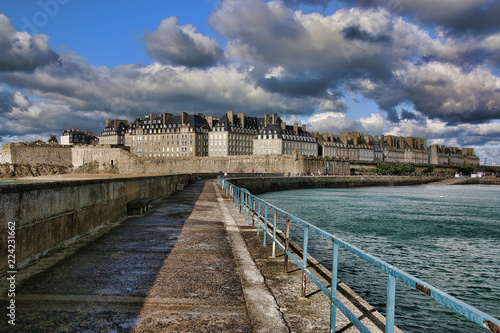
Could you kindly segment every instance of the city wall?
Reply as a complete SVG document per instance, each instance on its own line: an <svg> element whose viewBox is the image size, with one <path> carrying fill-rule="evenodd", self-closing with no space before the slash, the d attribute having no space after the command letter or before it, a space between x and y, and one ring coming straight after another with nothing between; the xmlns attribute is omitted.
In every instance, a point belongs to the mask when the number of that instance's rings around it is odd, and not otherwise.
<svg viewBox="0 0 500 333"><path fill-rule="evenodd" d="M109 221L126 214L126 208L127 202L139 198L158 198L169 194L176 190L177 184L187 184L193 176L186 174L177 175L142 177L42 183L36 183L4 185L0 186L0 253L7 254L7 238L8 222L15 222L15 233L16 247L15 258L20 268L24 267L32 260L60 246L68 243ZM0 271L7 271L7 255L3 255L0 259ZM203 176L195 175L196 179ZM206 175L212 178L216 175Z"/></svg>
<svg viewBox="0 0 500 333"><path fill-rule="evenodd" d="M117 173L124 174L167 174L190 173L216 173L220 171L231 173L278 173L295 175L305 173L315 173L319 171L323 174L341 174L350 175L350 165L348 161L298 155L281 155L277 156L263 155L236 156L224 157L196 157L168 159L160 158L140 158L122 149L116 148L87 147L73 147L72 163L75 168L82 167L93 162L102 170L113 166Z"/></svg>
<svg viewBox="0 0 500 333"><path fill-rule="evenodd" d="M320 177L268 177L246 178L230 178L229 181L237 187L244 188L254 194L277 191L296 189L319 188L336 188L355 187L378 186L392 186L415 185L424 184L436 181L443 178L438 177L402 176L322 176Z"/></svg>
<svg viewBox="0 0 500 333"><path fill-rule="evenodd" d="M69 167L72 162L72 149L68 147L56 145L48 145L38 146L34 144L14 143L7 143L2 145L0 152L0 164L8 163L9 164L40 165L55 165Z"/></svg>

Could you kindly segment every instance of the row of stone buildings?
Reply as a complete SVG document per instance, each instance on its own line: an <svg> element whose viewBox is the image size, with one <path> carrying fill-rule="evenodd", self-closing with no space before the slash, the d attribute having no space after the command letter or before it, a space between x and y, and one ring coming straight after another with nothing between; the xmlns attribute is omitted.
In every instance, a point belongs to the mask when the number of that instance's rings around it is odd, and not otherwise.
<svg viewBox="0 0 500 333"><path fill-rule="evenodd" d="M411 137L400 137L388 135L374 136L352 131L339 134L325 133L321 134L308 132L305 125L287 125L275 112L271 115L267 114L261 117L248 116L241 112L236 114L229 110L223 117L217 118L200 114L189 114L183 111L181 115L173 115L168 113L146 115L144 119L138 118L133 122L117 119L108 119L102 133L97 137L99 144L112 145L122 145L129 148L131 152L139 157L156 158L170 158L203 156L216 157L242 155L292 155L321 156L363 163L378 163L382 162L403 163L418 165L448 165L452 166L469 165L479 165L479 158L475 156L473 148L459 148L434 145L428 147L426 139ZM64 131L61 137L61 144L81 143L83 132L74 129ZM93 138L88 134L88 144Z"/></svg>

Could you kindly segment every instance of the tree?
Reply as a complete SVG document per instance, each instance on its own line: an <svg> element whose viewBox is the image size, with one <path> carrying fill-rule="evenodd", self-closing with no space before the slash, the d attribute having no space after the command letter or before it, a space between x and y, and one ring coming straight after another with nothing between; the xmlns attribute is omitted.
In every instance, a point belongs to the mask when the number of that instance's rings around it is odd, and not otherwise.
<svg viewBox="0 0 500 333"><path fill-rule="evenodd" d="M457 169L458 172L463 174L464 175L469 175L475 172L475 169L473 167L469 166L462 166Z"/></svg>
<svg viewBox="0 0 500 333"><path fill-rule="evenodd" d="M422 173L426 174L430 174L434 173L435 168L433 167L435 166L429 166L429 167L423 170Z"/></svg>

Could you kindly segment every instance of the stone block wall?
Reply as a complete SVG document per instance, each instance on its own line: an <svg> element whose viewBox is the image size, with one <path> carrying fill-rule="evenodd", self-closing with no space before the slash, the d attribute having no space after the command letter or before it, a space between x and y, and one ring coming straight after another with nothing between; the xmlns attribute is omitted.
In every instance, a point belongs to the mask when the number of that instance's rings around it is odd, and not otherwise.
<svg viewBox="0 0 500 333"><path fill-rule="evenodd" d="M0 150L0 164L10 164L12 163L11 152L11 148L10 150L11 144L3 144Z"/></svg>
<svg viewBox="0 0 500 333"><path fill-rule="evenodd" d="M137 198L158 198L169 194L175 191L178 183L186 185L193 176L185 174L177 175L127 178L24 184L0 185L0 253L7 254L7 238L8 222L15 222L16 228L15 238L16 242L16 262L21 268L37 257L79 236L84 234L106 222L126 214L126 206L127 202ZM7 255L0 257L0 271L5 272L7 265Z"/></svg>
<svg viewBox="0 0 500 333"><path fill-rule="evenodd" d="M228 180L233 184L241 188L245 188L253 194L295 189L320 188L339 188L352 187L375 186L393 186L414 185L430 183L438 179L433 177L389 176L333 176L331 177L281 177L233 178Z"/></svg>
<svg viewBox="0 0 500 333"><path fill-rule="evenodd" d="M0 163L32 165L47 165L70 166L72 162L72 151L70 147L58 146L39 146L20 143L5 143L0 151Z"/></svg>
<svg viewBox="0 0 500 333"><path fill-rule="evenodd" d="M77 167L96 162L104 170L106 166L113 165L120 174L167 174L190 173L216 173L220 171L231 173L277 173L294 175L321 171L322 174L343 174L348 175L350 171L349 162L335 159L325 159L321 157L289 155L255 155L220 157L191 157L170 159L158 158L140 158L128 152L118 148L102 148L89 146L73 147L73 165Z"/></svg>

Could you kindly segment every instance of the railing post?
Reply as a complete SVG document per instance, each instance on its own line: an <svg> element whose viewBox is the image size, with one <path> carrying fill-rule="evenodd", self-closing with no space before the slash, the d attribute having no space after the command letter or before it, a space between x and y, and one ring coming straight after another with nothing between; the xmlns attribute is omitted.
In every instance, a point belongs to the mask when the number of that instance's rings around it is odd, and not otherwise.
<svg viewBox="0 0 500 333"><path fill-rule="evenodd" d="M256 198L252 196L252 226L256 225L255 224L256 212Z"/></svg>
<svg viewBox="0 0 500 333"><path fill-rule="evenodd" d="M288 216L286 218L286 224L285 243L285 256L284 261L285 259L284 266L284 273L287 274L288 270L288 255L286 252L288 251L289 247L289 232L290 220Z"/></svg>
<svg viewBox="0 0 500 333"><path fill-rule="evenodd" d="M259 201L258 208L258 216L257 220L258 226L259 226L257 231L257 235L260 235L260 227L261 211L261 201ZM267 214L267 210L266 213ZM265 216L267 217L267 215Z"/></svg>
<svg viewBox="0 0 500 333"><path fill-rule="evenodd" d="M251 203L253 199L254 198L250 195L251 194L247 192L247 214L250 219L250 212L252 207Z"/></svg>
<svg viewBox="0 0 500 333"><path fill-rule="evenodd" d="M264 223L262 227L264 233L263 238L263 245L266 246L267 242L267 231L266 233L267 229L267 209L266 211L265 218L266 218Z"/></svg>
<svg viewBox="0 0 500 333"><path fill-rule="evenodd" d="M336 300L337 288L338 263L338 255L339 247L336 241L332 238L333 244L333 249L332 272L331 290L330 309L330 331L331 333L335 332L336 316L336 306L334 303L335 298Z"/></svg>
<svg viewBox="0 0 500 333"><path fill-rule="evenodd" d="M276 236L277 218L277 212L275 211L273 223L273 236L272 251L272 255L273 259L275 257L276 243ZM267 209L266 211L266 218L267 216ZM267 222L267 219L266 220Z"/></svg>
<svg viewBox="0 0 500 333"><path fill-rule="evenodd" d="M240 187L239 192L239 198L240 214L244 215L244 198L245 194L243 190Z"/></svg>
<svg viewBox="0 0 500 333"><path fill-rule="evenodd" d="M307 226L304 226L304 230L303 253L303 261L302 266L303 264L302 270L303 268L302 279L302 289L301 296L305 298L306 290L306 274L304 270L307 266L308 246L308 238L309 226L305 225Z"/></svg>
<svg viewBox="0 0 500 333"><path fill-rule="evenodd" d="M388 273L387 280L387 294L386 317L386 326L385 333L393 333L394 331L395 304L396 279L392 274Z"/></svg>
<svg viewBox="0 0 500 333"><path fill-rule="evenodd" d="M250 219L252 218L253 221L253 218L253 211L251 201L252 203L252 197L247 194L247 202L248 208L247 212L248 220L248 224L250 224ZM249 213L252 211L252 214ZM253 224L253 222L252 222L252 226Z"/></svg>

